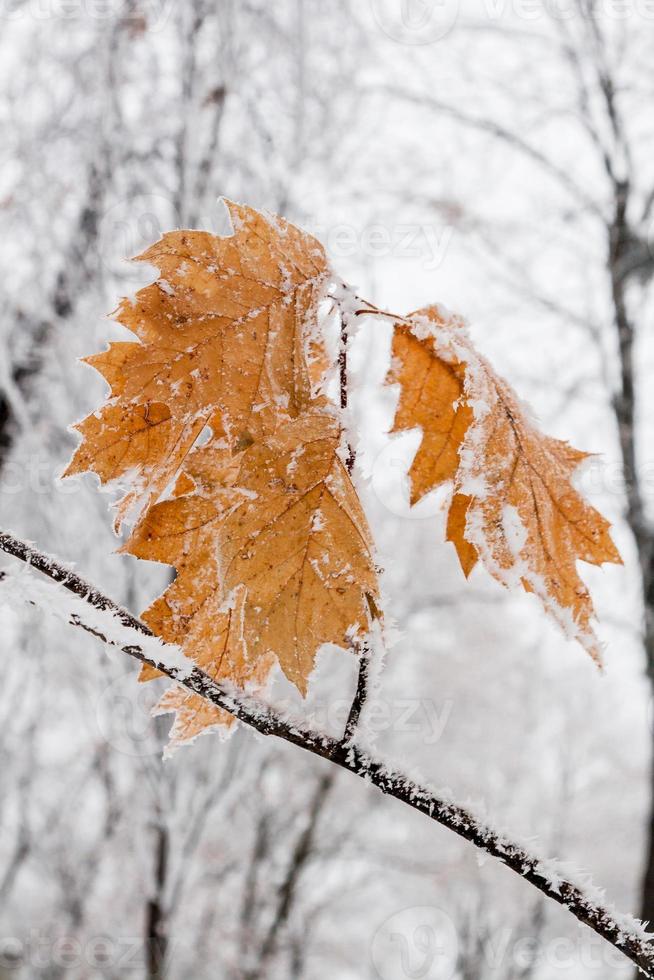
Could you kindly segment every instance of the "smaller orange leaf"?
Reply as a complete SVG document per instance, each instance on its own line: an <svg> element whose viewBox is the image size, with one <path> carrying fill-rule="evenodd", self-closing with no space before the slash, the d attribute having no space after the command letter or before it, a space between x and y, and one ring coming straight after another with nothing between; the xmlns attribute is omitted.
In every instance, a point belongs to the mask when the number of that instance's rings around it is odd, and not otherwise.
<svg viewBox="0 0 654 980"><path fill-rule="evenodd" d="M478 561L478 553L476 547L466 539L466 523L468 510L471 503L471 498L465 494L454 493L448 510L446 534L447 540L455 545L461 566L467 579Z"/></svg>
<svg viewBox="0 0 654 980"><path fill-rule="evenodd" d="M599 645L591 625L594 614L591 598L575 567L578 560L598 565L605 562L622 563L611 537L608 522L583 499L572 483L574 472L588 455L540 432L508 384L498 377L485 359L476 352L461 319L445 317L439 309L432 307L416 312L395 326L393 345L394 362L387 381L401 385L394 430L421 427L423 438L411 468L412 504L444 482L452 481L454 489L447 516L447 538L455 544L463 571L468 576L479 558L493 576L507 586L519 584L536 595L569 636L574 636L597 662L601 661Z"/></svg>
<svg viewBox="0 0 654 980"><path fill-rule="evenodd" d="M419 340L408 326L397 325L394 332L392 351L392 364L387 383L400 385L400 397L392 432L421 427L423 438L410 469L411 503L414 504L433 488L454 478L459 462L458 450L472 418L472 411L462 398L465 373L465 365L458 362L450 363L435 354L435 341Z"/></svg>

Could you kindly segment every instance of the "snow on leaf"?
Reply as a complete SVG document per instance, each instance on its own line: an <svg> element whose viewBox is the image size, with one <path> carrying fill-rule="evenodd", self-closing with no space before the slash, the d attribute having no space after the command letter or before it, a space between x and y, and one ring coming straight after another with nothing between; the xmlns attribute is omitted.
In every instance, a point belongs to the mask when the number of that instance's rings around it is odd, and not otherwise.
<svg viewBox="0 0 654 980"><path fill-rule="evenodd" d="M582 498L572 483L573 473L588 455L540 432L511 388L476 351L461 320L444 317L437 307L430 307L414 313L394 327L393 362L387 381L401 386L394 429L422 428L422 441L410 471L413 504L444 481L452 481L454 489L447 518L447 537L455 545L465 575L469 574L479 557L492 575L507 586L518 584L538 595L546 610L556 619L568 635L575 637L599 663L601 650L591 624L594 614L592 599L577 570L576 560L597 564L622 561L609 533L610 524Z"/></svg>
<svg viewBox="0 0 654 980"><path fill-rule="evenodd" d="M66 473L94 470L103 482L121 477L131 488L121 504L120 518L136 504L137 522L122 551L143 559L166 563L176 568L176 579L143 615L150 628L167 643L175 644L215 680L237 689L262 688L275 662L304 695L319 647L328 642L352 649L378 616L379 595L368 524L340 453L344 437L333 407L320 389L326 361L318 327L319 304L331 277L323 250L314 239L278 218L227 202L235 234L226 239L187 230L168 234L139 257L157 266L162 277L119 308L118 319L137 336L138 342L112 344L108 350L87 360L104 375L112 391L108 403L77 426L84 437ZM176 745L232 720L226 713L175 684L161 699L159 711L177 711L171 739ZM159 676L155 669L145 665L140 680Z"/></svg>
<svg viewBox="0 0 654 980"><path fill-rule="evenodd" d="M472 417L472 410L462 400L465 365L457 362L451 363L434 355L433 342L420 340L409 327L400 324L395 327L392 350L393 363L387 383L400 384L400 396L393 427L393 432L422 427L423 437L410 469L411 503L415 503L436 486L454 477L459 463L458 451Z"/></svg>
<svg viewBox="0 0 654 980"><path fill-rule="evenodd" d="M366 520L338 451L341 429L332 417L318 413L284 421L273 433L252 443L227 465L216 465L215 449L210 443L190 453L184 470L194 481L193 491L154 505L138 524L124 550L140 558L166 562L177 567L177 578L144 616L150 628L170 642L179 643L196 662L211 662L213 679L227 678L240 684L264 679L275 657L286 675L304 695L319 647L326 642L349 648L354 636L367 633L370 610L379 598ZM216 481L216 473L223 473L223 484Z"/></svg>
<svg viewBox="0 0 654 980"><path fill-rule="evenodd" d="M120 304L115 318L139 338L134 342L112 343L107 350L86 359L108 381L112 395L105 405L76 426L83 438L65 475L94 470L104 483L130 475L133 487L118 507L117 526L135 507L138 513L161 495L206 425L219 424L233 443L263 429L280 403L292 417L300 414L311 401L317 370L314 361L324 356L313 336L306 338L329 275L323 248L315 239L279 218L226 201L235 234L224 238L200 231L172 231L136 258L158 267L160 278Z"/></svg>

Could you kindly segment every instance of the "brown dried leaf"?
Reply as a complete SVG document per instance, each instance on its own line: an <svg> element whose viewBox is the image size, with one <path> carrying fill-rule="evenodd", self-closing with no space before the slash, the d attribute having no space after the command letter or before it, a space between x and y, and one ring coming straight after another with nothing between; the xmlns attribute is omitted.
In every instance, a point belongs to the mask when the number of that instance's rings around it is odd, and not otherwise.
<svg viewBox="0 0 654 980"><path fill-rule="evenodd" d="M521 583L526 590L537 594L548 612L600 662L600 649L591 625L594 612L591 597L577 571L576 562L580 560L595 564L622 561L609 534L610 524L584 500L572 484L573 472L588 455L540 432L511 389L476 352L461 321L445 317L437 308L428 308L413 314L395 328L393 347L395 361L388 380L400 384L400 397L394 429L422 428L423 439L411 469L412 503L447 480L453 482L454 492L448 511L447 537L455 544L464 573L468 575L479 557L493 576L506 585Z"/></svg>
<svg viewBox="0 0 654 980"><path fill-rule="evenodd" d="M400 396L392 431L396 432L420 427L424 435L409 472L411 505L415 503L436 486L454 478L459 464L459 448L472 418L472 411L462 398L466 366L458 362L450 363L435 355L435 342L429 338L420 341L405 324L397 324L394 331L392 350L393 362L387 383L400 385Z"/></svg>
<svg viewBox="0 0 654 980"><path fill-rule="evenodd" d="M184 651L219 680L227 679L239 685L263 682L275 657L288 677L304 695L318 648L326 642L348 647L369 630L370 610L376 608L378 594L369 533L361 507L346 470L337 453L341 433L334 418L318 413L283 422L274 433L253 443L234 458L219 444L209 444L190 453L184 473L193 483L192 491L154 505L139 523L124 550L140 558L165 562L177 568L177 579L143 616L150 627L167 641L182 644ZM195 696L180 691L166 695L161 707L208 714ZM176 736L180 741L197 734L198 715L193 723L177 717Z"/></svg>
<svg viewBox="0 0 654 980"><path fill-rule="evenodd" d="M137 336L137 342L118 343L87 360L110 383L111 399L78 426L84 438L67 472L94 470L104 482L128 475L132 489L121 503L119 519L134 502L140 504L140 517L123 550L138 557L175 566L177 578L144 615L147 624L166 641L177 645L213 678L238 689L263 686L275 661L303 694L321 644L355 645L377 615L378 593L368 528L355 491L339 455L343 433L321 389L328 363L318 329L318 306L331 276L321 246L311 237L278 218L227 202L234 235L220 239L204 232L171 232L139 257L159 268L160 279L120 305L117 318ZM208 728L232 721L225 713L176 685L164 695L158 708L177 712L172 741L187 741ZM158 677L158 671L144 666L140 679ZM209 440L198 439L208 426Z"/></svg>
<svg viewBox="0 0 654 980"><path fill-rule="evenodd" d="M315 239L275 216L266 216L245 206L226 201L235 234L224 239L202 231L171 232L137 258L159 268L159 279L120 304L115 318L137 336L138 342L112 343L107 350L86 360L107 379L112 393L109 402L76 426L84 437L65 475L94 470L103 483L128 475L133 488L119 506L118 526L134 504L140 509L157 499L169 484L205 425L224 427L232 444L266 429L279 409L293 417L302 413L312 401L312 372L307 360L310 328L329 273L323 248ZM319 358L322 353L313 338L311 348Z"/></svg>

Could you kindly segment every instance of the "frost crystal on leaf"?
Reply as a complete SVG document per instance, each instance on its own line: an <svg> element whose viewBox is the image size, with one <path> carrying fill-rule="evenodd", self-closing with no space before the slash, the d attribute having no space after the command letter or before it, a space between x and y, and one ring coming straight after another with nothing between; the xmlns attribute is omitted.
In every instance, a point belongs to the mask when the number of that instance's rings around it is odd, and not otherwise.
<svg viewBox="0 0 654 980"><path fill-rule="evenodd" d="M67 472L94 471L103 482L128 480L130 490L120 504L118 522L132 511L139 518L123 552L175 566L176 579L143 615L146 623L168 643L176 644L215 680L232 682L241 690L263 686L275 661L303 694L319 648L329 642L348 648L370 629L371 610L379 607L371 538L360 503L339 453L344 435L333 404L320 391L327 364L317 318L331 277L323 249L313 238L277 217L227 202L235 234L224 239L193 230L169 233L139 257L160 269L160 278L118 309L118 319L138 337L136 342L117 344L87 360L110 382L110 399L77 427L84 437ZM172 739L179 743L234 719L189 691L174 686L161 700L158 711L176 710ZM145 666L141 680L157 677L157 671Z"/></svg>
<svg viewBox="0 0 654 980"><path fill-rule="evenodd" d="M393 431L421 428L423 437L409 472L412 504L445 481L454 484L447 519L447 539L454 543L466 577L480 558L490 574L507 586L520 585L537 596L569 637L577 639L599 663L601 651L590 622L594 614L591 598L575 567L578 559L595 564L622 561L610 537L608 522L579 495L572 482L573 473L588 455L540 432L522 402L474 348L463 321L431 306L395 324L393 344L393 365L387 382L401 387Z"/></svg>

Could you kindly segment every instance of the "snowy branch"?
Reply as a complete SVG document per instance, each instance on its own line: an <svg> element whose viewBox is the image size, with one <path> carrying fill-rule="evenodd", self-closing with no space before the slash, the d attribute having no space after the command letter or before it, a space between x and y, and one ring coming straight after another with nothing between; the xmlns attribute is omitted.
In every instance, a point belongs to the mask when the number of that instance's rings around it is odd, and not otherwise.
<svg viewBox="0 0 654 980"><path fill-rule="evenodd" d="M602 891L586 884L577 884L562 874L554 862L542 859L515 840L490 827L485 821L427 786L418 783L366 754L345 738L340 741L288 723L269 709L227 690L194 666L190 669L181 662L178 648L161 643L144 624L65 566L8 533L0 532L0 550L44 574L55 586L48 586L53 595L38 587L35 576L18 574L6 569L0 572L0 589L18 584L27 600L66 617L70 624L83 629L135 659L150 664L189 690L231 713L245 724L262 734L277 736L354 774L377 787L381 792L402 802L450 830L503 863L548 897L566 908L581 922L618 949L648 977L654 978L654 948L644 927L636 920L620 913L604 903ZM67 607L62 599L62 593L69 593L72 599ZM29 582L29 593L25 590L26 578Z"/></svg>
<svg viewBox="0 0 654 980"><path fill-rule="evenodd" d="M370 651L367 644L362 644L358 652L359 662L356 691L350 709L344 731L344 741L349 743L355 739L358 724L368 693L368 688L370 657Z"/></svg>

